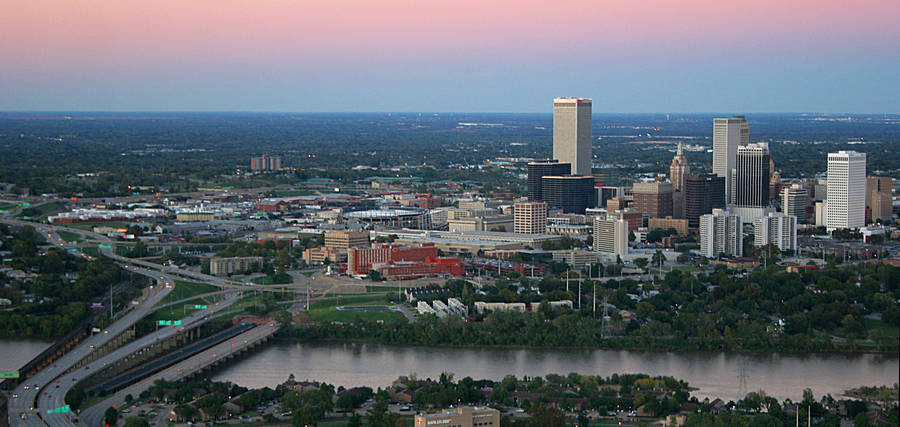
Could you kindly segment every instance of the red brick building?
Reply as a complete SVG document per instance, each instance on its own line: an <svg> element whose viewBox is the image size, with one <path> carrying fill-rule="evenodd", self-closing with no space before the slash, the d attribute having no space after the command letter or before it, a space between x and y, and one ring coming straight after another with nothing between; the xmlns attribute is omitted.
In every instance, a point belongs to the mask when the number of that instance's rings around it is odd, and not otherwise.
<svg viewBox="0 0 900 427"><path fill-rule="evenodd" d="M465 268L459 258L436 258L428 257L423 262L409 261L401 261L398 263L391 262L374 264L372 268L380 273L382 277L394 279L409 279L423 277L444 275L461 276L465 274Z"/></svg>
<svg viewBox="0 0 900 427"><path fill-rule="evenodd" d="M424 261L429 258L438 258L438 250L436 246L430 245L424 245L421 247L402 247L391 245L383 245L378 247L368 248L352 248L348 249L348 274L353 275L365 275L371 270L373 264L380 264L393 262L410 261Z"/></svg>

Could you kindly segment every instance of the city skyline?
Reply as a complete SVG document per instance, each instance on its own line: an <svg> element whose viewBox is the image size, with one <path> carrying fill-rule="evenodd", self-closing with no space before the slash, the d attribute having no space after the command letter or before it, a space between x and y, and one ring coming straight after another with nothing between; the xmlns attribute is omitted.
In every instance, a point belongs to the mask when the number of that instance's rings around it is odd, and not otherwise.
<svg viewBox="0 0 900 427"><path fill-rule="evenodd" d="M893 74L900 63L900 3L879 0L860 4L767 1L732 4L705 1L604 4L572 2L547 8L543 2L479 4L393 1L375 4L348 1L314 5L268 2L158 2L142 4L102 0L88 4L53 1L9 2L0 7L0 41L0 55L6 67L0 72L1 111L260 111L283 112L545 112L545 100L561 94L578 94L599 100L594 111L627 113L740 111L749 112L896 113L900 84Z"/></svg>

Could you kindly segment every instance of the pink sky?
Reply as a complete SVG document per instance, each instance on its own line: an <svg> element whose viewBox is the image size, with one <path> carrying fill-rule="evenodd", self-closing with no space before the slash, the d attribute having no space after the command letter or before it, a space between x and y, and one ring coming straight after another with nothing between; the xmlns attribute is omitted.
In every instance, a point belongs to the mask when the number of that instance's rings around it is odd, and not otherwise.
<svg viewBox="0 0 900 427"><path fill-rule="evenodd" d="M827 0L655 1L651 0L591 1L485 1L209 0L8 0L0 3L0 89L35 86L46 94L60 89L56 80L69 78L71 90L105 90L117 84L153 86L162 81L198 79L216 72L242 82L314 72L327 73L341 67L389 77L403 71L424 74L451 67L478 72L532 72L529 83L568 70L573 63L582 68L672 65L713 67L741 63L771 67L785 61L810 61L841 66L870 58L882 60L900 55L900 0L847 1ZM17 97L28 98L27 89L20 89ZM306 75L310 83L321 76Z"/></svg>
<svg viewBox="0 0 900 427"><path fill-rule="evenodd" d="M374 55L387 59L458 55L464 57L497 54L515 55L570 54L585 48L631 54L702 53L712 49L763 48L781 51L855 48L900 40L900 1L722 1L511 1L314 1L155 0L151 1L52 1L7 1L0 8L0 55L9 67L20 61L32 65L74 61L138 61L240 62L244 60L325 62L351 55Z"/></svg>

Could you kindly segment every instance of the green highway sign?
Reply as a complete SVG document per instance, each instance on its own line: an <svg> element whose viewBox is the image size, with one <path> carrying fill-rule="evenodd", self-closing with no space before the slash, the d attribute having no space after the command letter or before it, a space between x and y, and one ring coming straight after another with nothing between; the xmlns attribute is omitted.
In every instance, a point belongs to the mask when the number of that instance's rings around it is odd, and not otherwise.
<svg viewBox="0 0 900 427"><path fill-rule="evenodd" d="M197 304L199 305L194 305L194 308L197 309L206 309L209 307L206 305L201 305Z"/></svg>
<svg viewBox="0 0 900 427"><path fill-rule="evenodd" d="M65 405L54 409L47 410L48 415L49 414L68 413L72 410L71 409L69 405Z"/></svg>
<svg viewBox="0 0 900 427"><path fill-rule="evenodd" d="M111 249L111 245L99 244L99 248L102 249Z"/></svg>
<svg viewBox="0 0 900 427"><path fill-rule="evenodd" d="M20 205L23 206L27 207L31 205L29 202L24 202Z"/></svg>
<svg viewBox="0 0 900 427"><path fill-rule="evenodd" d="M0 379L16 379L20 377L19 371L15 370L13 371L0 371Z"/></svg>
<svg viewBox="0 0 900 427"><path fill-rule="evenodd" d="M182 321L180 320L158 320L158 326L178 326L182 325Z"/></svg>
<svg viewBox="0 0 900 427"><path fill-rule="evenodd" d="M0 210L0 213L7 214L8 212L8 210Z"/></svg>

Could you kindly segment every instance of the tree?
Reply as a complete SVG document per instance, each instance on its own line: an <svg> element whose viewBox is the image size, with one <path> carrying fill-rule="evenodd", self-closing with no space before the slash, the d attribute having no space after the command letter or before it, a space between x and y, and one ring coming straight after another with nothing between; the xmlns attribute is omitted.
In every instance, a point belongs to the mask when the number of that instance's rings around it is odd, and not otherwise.
<svg viewBox="0 0 900 427"><path fill-rule="evenodd" d="M367 276L368 276L369 280L376 282L379 281L383 280L383 278L379 271L373 269L371 270L370 270Z"/></svg>
<svg viewBox="0 0 900 427"><path fill-rule="evenodd" d="M649 259L642 257L634 259L634 263L640 268L646 271L646 268L649 263Z"/></svg>
<svg viewBox="0 0 900 427"><path fill-rule="evenodd" d="M125 427L149 427L149 422L145 419L137 416L133 416L125 419ZM109 424L112 425L114 424Z"/></svg>
<svg viewBox="0 0 900 427"><path fill-rule="evenodd" d="M356 413L354 413L349 419L347 425L347 427L362 427L362 423L360 415Z"/></svg>
<svg viewBox="0 0 900 427"><path fill-rule="evenodd" d="M302 407L294 410L292 416L291 425L295 427L312 427L317 426L317 419L309 408Z"/></svg>
<svg viewBox="0 0 900 427"><path fill-rule="evenodd" d="M116 425L118 416L118 411L114 407L110 407L105 411L104 416L105 424L112 426Z"/></svg>
<svg viewBox="0 0 900 427"><path fill-rule="evenodd" d="M654 254L652 258L653 265L655 265L661 268L661 266L665 264L666 260L665 254L660 250L657 250Z"/></svg>
<svg viewBox="0 0 900 427"><path fill-rule="evenodd" d="M531 417L530 425L533 427L556 427L565 425L565 414L558 409L549 406L543 403L542 403L532 406L528 412Z"/></svg>

